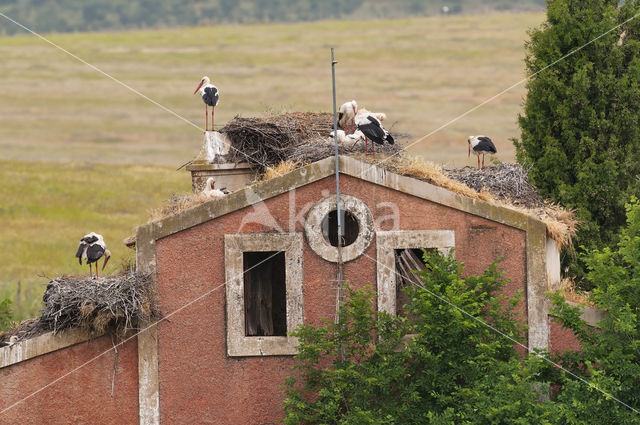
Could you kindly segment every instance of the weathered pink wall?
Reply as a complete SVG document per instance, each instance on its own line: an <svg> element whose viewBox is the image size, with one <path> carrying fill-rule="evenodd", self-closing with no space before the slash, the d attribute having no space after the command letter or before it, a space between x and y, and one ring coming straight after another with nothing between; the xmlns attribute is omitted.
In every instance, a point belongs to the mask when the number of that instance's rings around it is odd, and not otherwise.
<svg viewBox="0 0 640 425"><path fill-rule="evenodd" d="M294 361L290 356L230 358L226 355L224 234L278 231L255 223L239 228L247 212L260 214L261 208L248 207L157 241L158 294L161 311L166 315L182 307L203 294L210 293L159 324L159 367L161 423L196 423L261 424L278 422L284 415L282 408L284 378L290 374ZM399 229L391 229L391 221L379 222L376 230L446 229L455 231L456 257L465 263L467 274L481 273L499 256L504 256L500 266L511 280L505 291L508 296L519 290L525 291L525 232L344 175L341 179L342 193L356 196L368 205L376 220L392 211L380 203L391 202L399 207ZM320 324L320 319L333 317L335 310L335 265L324 261L309 248L305 240L303 261L304 275L304 310L306 323ZM265 202L262 212L268 211L282 231L303 231L302 221L289 228L290 200L295 201L294 216L306 205L335 192L335 179L330 177L296 190L295 198L289 194L282 194ZM345 278L353 288L376 287L375 239L363 256L345 265Z"/></svg>
<svg viewBox="0 0 640 425"><path fill-rule="evenodd" d="M111 351L16 406L0 416L1 425L107 424L138 424L138 403L137 342L134 338L119 347L117 366L112 396L112 384L115 354ZM36 391L112 347L111 337L102 337L97 339L43 355L0 369L0 411Z"/></svg>
<svg viewBox="0 0 640 425"><path fill-rule="evenodd" d="M549 352L556 353L568 350L580 350L581 348L580 344L577 338L571 330L562 327L562 324L550 317L550 343Z"/></svg>

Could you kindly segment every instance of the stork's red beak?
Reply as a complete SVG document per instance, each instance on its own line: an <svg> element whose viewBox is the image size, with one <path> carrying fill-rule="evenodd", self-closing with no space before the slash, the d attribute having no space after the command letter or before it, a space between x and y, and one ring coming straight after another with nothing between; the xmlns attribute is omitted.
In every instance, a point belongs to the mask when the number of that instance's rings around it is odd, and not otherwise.
<svg viewBox="0 0 640 425"><path fill-rule="evenodd" d="M105 253L104 263L103 264L102 270L103 272L111 256L110 252L107 250ZM98 264L96 262L96 268Z"/></svg>
<svg viewBox="0 0 640 425"><path fill-rule="evenodd" d="M212 190L215 189L215 183L213 180L210 185L210 187Z"/></svg>
<svg viewBox="0 0 640 425"><path fill-rule="evenodd" d="M470 157L470 143L468 146L468 157Z"/></svg>
<svg viewBox="0 0 640 425"><path fill-rule="evenodd" d="M196 94L201 87L203 85L204 81L201 81L201 82L198 86L196 90L194 91L194 95Z"/></svg>

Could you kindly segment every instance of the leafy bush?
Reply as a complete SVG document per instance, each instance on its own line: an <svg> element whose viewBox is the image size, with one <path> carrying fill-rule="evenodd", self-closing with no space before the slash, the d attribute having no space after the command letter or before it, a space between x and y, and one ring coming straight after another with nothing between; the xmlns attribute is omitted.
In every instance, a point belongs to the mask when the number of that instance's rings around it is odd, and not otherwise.
<svg viewBox="0 0 640 425"><path fill-rule="evenodd" d="M530 32L530 40L526 45L526 68L532 77L527 84L528 91L523 114L519 119L521 138L514 141L519 162L531 166L529 177L543 195L569 208L576 208L583 223L578 233L577 245L591 249L614 245L617 232L624 223L624 205L634 193L640 193L640 86L640 20L635 19L625 22L640 11L638 1L568 0L548 1L547 20L542 26ZM586 46L563 60L555 61L582 46ZM551 67L536 74L547 66Z"/></svg>
<svg viewBox="0 0 640 425"><path fill-rule="evenodd" d="M583 348L580 352L569 351L560 355L559 360L574 373L594 383L611 396L606 396L600 392L569 376L563 375L557 381L561 386L556 400L566 406L562 412L566 423L578 423L579 417L595 424L640 424L640 415L617 401L613 397L640 412L640 392L637 387L640 382L640 202L635 197L626 207L627 226L619 233L619 243L615 249L606 248L590 252L586 257L588 272L586 279L595 287L591 299L599 309L606 312L597 329L590 327L581 319L578 307L568 305L558 296L554 297L554 313L558 315L558 320L577 335Z"/></svg>
<svg viewBox="0 0 640 425"><path fill-rule="evenodd" d="M529 357L514 349L514 340L523 341L526 329L516 308L520 298L507 299L498 293L505 283L495 264L480 276L461 277L462 267L451 257L425 253L426 271L421 274L425 287L408 288L410 299L407 317L399 318L374 310L373 291L348 291L348 300L340 308L340 321L319 327L302 326L294 333L301 341L297 357L299 377L287 379L286 424L508 424L535 424L550 423L553 413L550 402L538 402L539 394L536 390L544 390L545 386L535 380L545 367L535 356ZM502 336L481 322L489 323L511 340Z"/></svg>

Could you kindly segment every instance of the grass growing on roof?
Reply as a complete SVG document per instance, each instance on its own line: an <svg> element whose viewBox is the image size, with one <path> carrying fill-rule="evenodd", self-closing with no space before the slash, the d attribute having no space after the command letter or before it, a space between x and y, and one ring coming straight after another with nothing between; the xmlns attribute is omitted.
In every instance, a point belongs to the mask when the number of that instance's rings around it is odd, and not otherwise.
<svg viewBox="0 0 640 425"><path fill-rule="evenodd" d="M521 190L520 186L527 186L526 171L516 164L502 164L498 166L488 167L483 170L476 170L472 168L458 169L444 169L439 165L426 161L420 157L404 155L389 158L381 157L374 159L369 156L360 155L356 158L381 166L399 174L424 180L462 195L514 210L526 215L534 217L544 222L546 226L548 235L555 240L560 248L569 246L580 222L575 218L574 211L566 209L560 206L542 200L533 186L525 190ZM480 179L483 185L477 185L474 189L455 179L465 174L477 175L486 174L501 174L499 179L488 178ZM502 180L518 180L509 193L509 185L505 185ZM467 178L462 178L463 182L472 180Z"/></svg>

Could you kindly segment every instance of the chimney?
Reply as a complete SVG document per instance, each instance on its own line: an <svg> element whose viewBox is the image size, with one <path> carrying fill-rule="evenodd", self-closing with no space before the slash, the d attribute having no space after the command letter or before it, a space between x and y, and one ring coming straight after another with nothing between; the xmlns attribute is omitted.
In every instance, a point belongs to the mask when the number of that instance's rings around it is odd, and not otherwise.
<svg viewBox="0 0 640 425"><path fill-rule="evenodd" d="M226 133L220 133L216 131L206 131L204 134L204 141L199 154L194 160L186 169L191 172L192 178L192 189L194 193L203 190L206 180L210 177L214 177L215 181L215 187L219 189L225 188L231 192L244 188L248 184L255 178L255 172L250 163L245 162L235 163L230 160L231 141Z"/></svg>

